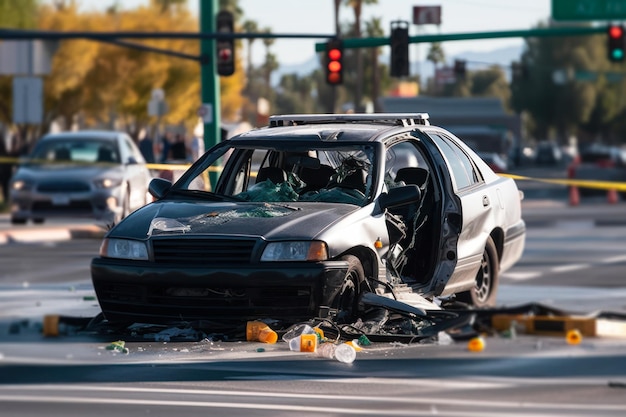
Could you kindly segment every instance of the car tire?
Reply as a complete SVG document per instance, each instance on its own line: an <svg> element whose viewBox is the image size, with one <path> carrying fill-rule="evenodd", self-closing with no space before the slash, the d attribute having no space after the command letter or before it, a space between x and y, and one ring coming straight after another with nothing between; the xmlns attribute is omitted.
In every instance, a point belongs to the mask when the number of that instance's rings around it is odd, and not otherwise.
<svg viewBox="0 0 626 417"><path fill-rule="evenodd" d="M357 318L360 290L365 279L365 275L363 267L359 259L353 255L346 255L340 259L349 263L344 281L340 290L333 301L333 308L337 310L336 321L339 324L353 323Z"/></svg>
<svg viewBox="0 0 626 417"><path fill-rule="evenodd" d="M475 307L491 307L495 305L499 276L499 261L496 247L492 238L488 237L482 258L481 265L477 273L474 286L471 290L457 294L457 300L468 303Z"/></svg>
<svg viewBox="0 0 626 417"><path fill-rule="evenodd" d="M38 224L42 224L46 221L45 220L44 218L34 218L33 221L33 223Z"/></svg>
<svg viewBox="0 0 626 417"><path fill-rule="evenodd" d="M20 218L12 217L11 220L11 224L18 225L22 225L26 224L27 220L26 218Z"/></svg>

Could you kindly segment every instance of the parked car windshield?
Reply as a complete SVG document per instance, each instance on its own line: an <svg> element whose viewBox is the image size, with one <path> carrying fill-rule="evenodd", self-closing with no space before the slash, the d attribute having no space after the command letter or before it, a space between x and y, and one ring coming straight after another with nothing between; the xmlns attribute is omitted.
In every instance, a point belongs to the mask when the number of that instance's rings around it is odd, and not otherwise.
<svg viewBox="0 0 626 417"><path fill-rule="evenodd" d="M302 141L295 141L291 144L285 143L278 147L276 143L264 142L260 145L254 141L248 142L237 142L217 148L202 159L184 175L173 187L173 192L197 191L208 192L236 198L245 201L265 202L294 201L347 203L362 206L370 202L375 188L373 167L376 153L374 145L336 143L319 145L319 143L303 145Z"/></svg>
<svg viewBox="0 0 626 417"><path fill-rule="evenodd" d="M66 140L57 140L41 141L30 156L30 160L35 163L46 162L50 162L65 163L69 162L76 163L92 163L96 162L115 163L119 163L120 160L119 153L114 142L101 140L82 140L79 138L69 138Z"/></svg>

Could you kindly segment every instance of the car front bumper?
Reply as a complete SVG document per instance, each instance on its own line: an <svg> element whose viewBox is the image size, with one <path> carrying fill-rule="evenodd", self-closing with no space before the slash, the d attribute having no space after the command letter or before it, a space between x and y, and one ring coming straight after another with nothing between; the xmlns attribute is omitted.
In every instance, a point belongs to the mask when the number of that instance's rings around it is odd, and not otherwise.
<svg viewBox="0 0 626 417"><path fill-rule="evenodd" d="M331 302L339 291L346 275L348 265L344 261L272 263L263 263L247 265L221 265L217 267L209 265L181 266L105 258L94 258L91 264L92 281L104 316L109 322L166 323L201 320L212 321L242 321L268 318L289 322L296 322L326 315Z"/></svg>
<svg viewBox="0 0 626 417"><path fill-rule="evenodd" d="M11 216L16 219L22 219L26 220L32 218L36 219L72 217L90 218L107 220L115 218L122 210L118 189L111 189L107 190L101 190L84 193L65 193L13 192L11 196Z"/></svg>

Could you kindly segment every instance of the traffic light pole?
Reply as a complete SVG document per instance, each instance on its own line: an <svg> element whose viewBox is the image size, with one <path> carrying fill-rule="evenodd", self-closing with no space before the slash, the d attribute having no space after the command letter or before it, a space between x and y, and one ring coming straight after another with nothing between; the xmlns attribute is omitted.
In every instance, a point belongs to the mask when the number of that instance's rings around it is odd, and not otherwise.
<svg viewBox="0 0 626 417"><path fill-rule="evenodd" d="M201 85L201 96L204 110L209 112L204 117L204 143L207 150L218 143L221 139L221 133L220 122L221 118L220 105L220 91L219 78L217 74L216 53L216 39L202 38L200 48L201 56L200 63ZM215 32L217 0L204 0L200 2L200 32L206 34ZM215 183L212 178L211 183Z"/></svg>

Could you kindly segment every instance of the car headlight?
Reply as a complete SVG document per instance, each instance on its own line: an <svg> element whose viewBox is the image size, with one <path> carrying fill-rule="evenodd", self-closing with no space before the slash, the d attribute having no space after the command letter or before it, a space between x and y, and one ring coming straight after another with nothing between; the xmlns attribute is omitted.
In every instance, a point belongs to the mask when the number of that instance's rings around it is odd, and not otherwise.
<svg viewBox="0 0 626 417"><path fill-rule="evenodd" d="M104 189L113 188L118 186L121 185L122 181L121 179L101 178L103 179L100 179L94 180L94 185L95 183L96 188Z"/></svg>
<svg viewBox="0 0 626 417"><path fill-rule="evenodd" d="M148 260L148 254L147 247L145 242L125 239L109 238L105 238L100 248L100 256L104 257L125 259L138 260Z"/></svg>
<svg viewBox="0 0 626 417"><path fill-rule="evenodd" d="M32 188L33 187L33 183L31 181L19 179L17 179L13 181L11 186L13 190L18 191L26 191Z"/></svg>
<svg viewBox="0 0 626 417"><path fill-rule="evenodd" d="M328 253L326 243L321 241L291 241L287 242L274 242L268 243L261 257L261 261L320 261L328 259Z"/></svg>

